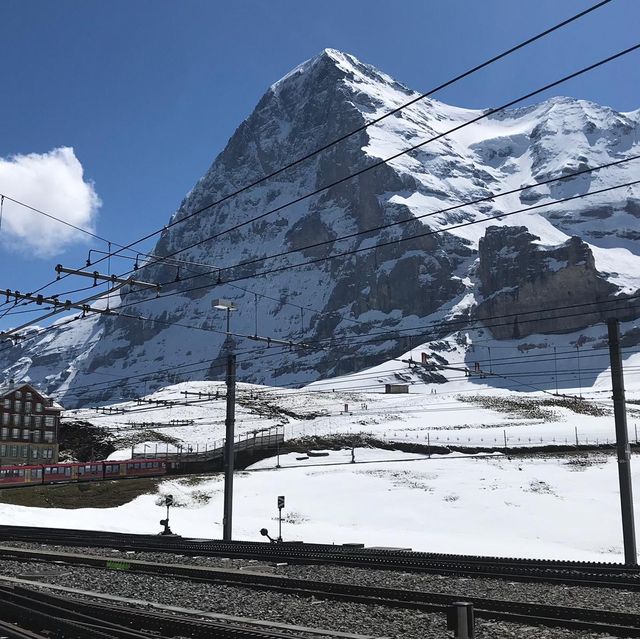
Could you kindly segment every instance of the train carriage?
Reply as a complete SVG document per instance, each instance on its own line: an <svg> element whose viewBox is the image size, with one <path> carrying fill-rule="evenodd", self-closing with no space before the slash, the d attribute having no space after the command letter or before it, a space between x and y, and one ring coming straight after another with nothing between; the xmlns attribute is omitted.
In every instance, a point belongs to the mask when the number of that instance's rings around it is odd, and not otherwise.
<svg viewBox="0 0 640 639"><path fill-rule="evenodd" d="M76 481L78 477L77 468L78 464L58 464L54 465L47 465L43 466L43 484L56 483L60 483Z"/></svg>
<svg viewBox="0 0 640 639"><path fill-rule="evenodd" d="M0 487L5 487L20 486L34 484L42 484L43 470L41 466L30 466L24 465L22 466L6 466L0 467Z"/></svg>
<svg viewBox="0 0 640 639"><path fill-rule="evenodd" d="M152 476L166 474L166 461L161 459L142 459L138 460L129 460L125 462L126 468L126 477Z"/></svg>
<svg viewBox="0 0 640 639"><path fill-rule="evenodd" d="M91 481L102 480L104 477L104 462L91 462L89 463L81 464L77 465L77 477L78 481Z"/></svg>
<svg viewBox="0 0 640 639"><path fill-rule="evenodd" d="M69 463L41 465L16 465L0 467L0 488L34 485L108 480L165 475L167 471L167 462L163 459L133 459L117 461L96 461L84 463Z"/></svg>

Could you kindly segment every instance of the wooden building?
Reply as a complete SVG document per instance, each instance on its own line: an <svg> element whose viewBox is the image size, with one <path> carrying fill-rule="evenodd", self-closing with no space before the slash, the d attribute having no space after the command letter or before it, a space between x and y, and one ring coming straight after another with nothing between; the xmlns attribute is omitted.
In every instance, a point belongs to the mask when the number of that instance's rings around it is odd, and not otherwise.
<svg viewBox="0 0 640 639"><path fill-rule="evenodd" d="M29 383L10 383L5 386L0 386L0 465L58 463L58 432L60 417L63 407L44 395Z"/></svg>
<svg viewBox="0 0 640 639"><path fill-rule="evenodd" d="M396 394L409 393L409 386L405 384L385 384L385 394Z"/></svg>

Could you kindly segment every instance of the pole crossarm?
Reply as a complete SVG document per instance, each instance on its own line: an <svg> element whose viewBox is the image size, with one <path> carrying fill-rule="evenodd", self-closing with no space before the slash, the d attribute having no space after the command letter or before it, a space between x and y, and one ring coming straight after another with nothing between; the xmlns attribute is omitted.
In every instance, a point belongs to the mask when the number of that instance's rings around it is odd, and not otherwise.
<svg viewBox="0 0 640 639"><path fill-rule="evenodd" d="M142 288L152 288L159 292L161 289L161 284L152 283L136 280L132 277L126 278L122 278L115 275L110 275L102 274L97 271L86 271L79 269L66 268L60 264L56 265L55 270L59 278L62 273L67 274L81 276L90 278L94 280L94 286L97 285L97 280L105 281L125 285L136 286Z"/></svg>
<svg viewBox="0 0 640 639"><path fill-rule="evenodd" d="M87 302L96 299L96 295L78 302L73 302L69 300L62 301L56 296L47 297L40 294L35 295L28 293L22 293L9 289L5 289L0 293L6 296L7 303L13 298L16 304L20 300L25 300L34 302L38 305L48 305L54 307L51 312L38 319L39 321L67 310L75 309L80 310L85 314L89 312L106 315L111 315L114 313L109 309L101 309L90 306ZM18 332L23 329L33 325L34 320L8 330L0 332L0 341L14 335L14 339L19 339Z"/></svg>
<svg viewBox="0 0 640 639"><path fill-rule="evenodd" d="M290 340L283 340L270 337L266 337L255 335L242 335L234 333L229 333L229 335L243 337L255 341L267 343L267 345L281 345L288 346L292 348L296 347L297 348L313 349L317 350L323 348L319 346L308 344L304 342L297 342Z"/></svg>

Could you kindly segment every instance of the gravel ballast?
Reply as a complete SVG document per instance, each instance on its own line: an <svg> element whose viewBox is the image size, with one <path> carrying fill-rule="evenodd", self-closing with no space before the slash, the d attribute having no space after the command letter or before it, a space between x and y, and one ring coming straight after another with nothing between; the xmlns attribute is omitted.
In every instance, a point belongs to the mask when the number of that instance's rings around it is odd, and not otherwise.
<svg viewBox="0 0 640 639"><path fill-rule="evenodd" d="M192 583L168 577L154 577L124 572L38 562L21 562L9 560L0 562L0 574L31 579L62 586L217 613L346 632L388 637L414 639L441 639L451 636L443 615L354 603L320 600L232 586ZM470 596L533 602L575 607L598 608L636 613L640 612L637 593L615 590L530 583L509 582L504 580L466 578L328 566L287 565L276 567L262 562L204 557L189 557L160 553L135 553L93 548L66 548L36 544L15 543L10 545L26 548L56 550L81 554L102 555L123 560L127 558L157 562L257 570L279 575L313 580L410 589ZM542 627L528 627L514 624L477 620L475 636L483 639L522 638L551 639L572 637L601 638L605 635Z"/></svg>

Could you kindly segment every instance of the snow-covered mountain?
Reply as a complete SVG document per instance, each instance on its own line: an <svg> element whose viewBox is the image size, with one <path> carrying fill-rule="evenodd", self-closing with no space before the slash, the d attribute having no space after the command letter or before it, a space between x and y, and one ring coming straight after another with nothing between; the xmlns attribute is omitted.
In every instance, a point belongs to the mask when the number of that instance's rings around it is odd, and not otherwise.
<svg viewBox="0 0 640 639"><path fill-rule="evenodd" d="M165 230L154 251L163 257L206 238L213 238L175 256L193 264L149 264L138 271L139 279L167 283L158 299L150 291L126 291L119 303L127 314L148 316L156 321L117 317L93 317L70 323L0 354L0 366L8 377L28 377L70 405L97 403L183 380L219 377L222 368L206 363L225 351L225 314L211 306L214 298L232 299L239 309L231 317L232 332L303 341L327 340L324 350L303 351L278 348L239 357L239 375L243 380L278 385L301 383L359 370L397 356L418 343L438 344L445 338L471 350L472 334L428 327L434 321L523 313L523 317L493 327L484 340L523 340L532 334L576 333L602 322L607 313L595 307L563 319L525 313L633 294L640 290L640 188L633 186L494 219L503 214L636 180L639 160L548 185L539 182L639 154L640 110L624 114L584 100L556 97L539 104L497 113L259 220L215 238L221 232L481 116L485 112L453 107L431 99L423 100L236 197ZM177 210L176 221L410 100L417 94L385 74L347 54L328 49L273 84ZM640 306L632 302L616 305L632 343L640 343L640 331L633 328ZM325 244L265 261L252 260L321 242ZM234 344L239 353L261 345L237 337ZM405 220L402 224L343 239L339 237ZM273 269L282 270L229 284L223 282ZM536 187L502 197L499 193L538 183ZM464 202L485 198L483 202L442 212ZM358 249L356 253L327 260L321 258ZM139 376L119 385L122 376Z"/></svg>

